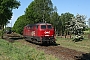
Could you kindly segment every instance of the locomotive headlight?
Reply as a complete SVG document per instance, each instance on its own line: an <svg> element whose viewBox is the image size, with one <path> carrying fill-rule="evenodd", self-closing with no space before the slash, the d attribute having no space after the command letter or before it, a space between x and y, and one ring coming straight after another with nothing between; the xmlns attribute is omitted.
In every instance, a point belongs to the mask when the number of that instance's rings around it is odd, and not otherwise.
<svg viewBox="0 0 90 60"><path fill-rule="evenodd" d="M44 36L48 36L50 35L46 35Z"/></svg>
<svg viewBox="0 0 90 60"><path fill-rule="evenodd" d="M51 36L53 36L52 34Z"/></svg>

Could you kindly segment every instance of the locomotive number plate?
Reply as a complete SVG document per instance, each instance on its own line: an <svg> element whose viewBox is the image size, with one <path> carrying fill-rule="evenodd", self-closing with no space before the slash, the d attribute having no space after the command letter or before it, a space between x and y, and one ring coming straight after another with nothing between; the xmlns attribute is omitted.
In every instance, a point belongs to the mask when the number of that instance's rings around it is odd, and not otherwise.
<svg viewBox="0 0 90 60"><path fill-rule="evenodd" d="M50 34L50 31L46 31L43 33L47 34Z"/></svg>

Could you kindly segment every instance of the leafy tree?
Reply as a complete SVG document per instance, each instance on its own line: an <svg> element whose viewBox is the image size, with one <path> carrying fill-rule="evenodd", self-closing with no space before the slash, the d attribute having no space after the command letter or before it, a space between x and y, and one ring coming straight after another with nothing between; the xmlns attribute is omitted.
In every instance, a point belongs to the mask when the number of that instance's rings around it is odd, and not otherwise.
<svg viewBox="0 0 90 60"><path fill-rule="evenodd" d="M18 18L13 27L12 30L20 34L22 34L22 33L24 26L31 23L32 25L33 21L28 20L26 15L23 15L19 17Z"/></svg>
<svg viewBox="0 0 90 60"><path fill-rule="evenodd" d="M60 27L62 31L61 30L61 35L63 35L67 33L65 32L67 28L66 25L70 24L66 22L70 22L71 17L75 16L74 15L68 12L65 13L62 13L59 19L61 19L59 21L61 22L59 22L61 25L61 27Z"/></svg>
<svg viewBox="0 0 90 60"><path fill-rule="evenodd" d="M0 24L2 28L3 32L4 31L4 26L8 21L9 20L11 19L13 12L12 14L12 10L19 7L20 6L20 2L19 2L15 0L0 0ZM2 34L2 39L3 37L3 33Z"/></svg>
<svg viewBox="0 0 90 60"><path fill-rule="evenodd" d="M76 36L75 40L78 39L79 39L83 36L80 35L84 33L82 32L87 28L86 21L85 23L86 16L77 14L74 18L73 16L71 20L70 19L70 24L68 26L69 32L71 32L71 33L76 35L75 38Z"/></svg>
<svg viewBox="0 0 90 60"><path fill-rule="evenodd" d="M54 27L57 34L59 31L58 24L59 26L59 16L57 12L53 12L51 15L51 19L50 22Z"/></svg>
<svg viewBox="0 0 90 60"><path fill-rule="evenodd" d="M21 3L15 0L0 0L0 25L7 24L5 23L9 21L7 20L10 20L12 16L12 9L18 8L18 7L20 4Z"/></svg>
<svg viewBox="0 0 90 60"><path fill-rule="evenodd" d="M46 22L44 21L50 22L50 15L53 10L53 5L51 1L52 0L34 0L28 7L25 12L25 16L26 14L30 19L31 17L34 22L35 23L42 22Z"/></svg>

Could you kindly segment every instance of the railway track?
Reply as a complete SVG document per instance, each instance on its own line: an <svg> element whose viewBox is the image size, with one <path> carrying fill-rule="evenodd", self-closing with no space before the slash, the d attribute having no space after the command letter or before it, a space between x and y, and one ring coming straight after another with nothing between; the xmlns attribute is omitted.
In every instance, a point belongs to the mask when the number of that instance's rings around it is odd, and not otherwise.
<svg viewBox="0 0 90 60"><path fill-rule="evenodd" d="M10 34L12 35L7 35L8 42L9 40L10 42L13 41L17 41L26 45L32 46L38 48L36 49L42 50L47 54L56 56L56 57L61 59L64 60L90 60L90 54L89 53L85 53L78 51L66 48L60 46L59 44L55 45L46 45L42 46L44 45L39 45L33 44L24 40L18 38L23 38L23 36L16 34ZM12 40L10 39L15 39L16 37L16 40Z"/></svg>
<svg viewBox="0 0 90 60"><path fill-rule="evenodd" d="M12 43L16 40L22 39L24 37L21 35L16 33L6 34L5 32L4 37L4 39Z"/></svg>

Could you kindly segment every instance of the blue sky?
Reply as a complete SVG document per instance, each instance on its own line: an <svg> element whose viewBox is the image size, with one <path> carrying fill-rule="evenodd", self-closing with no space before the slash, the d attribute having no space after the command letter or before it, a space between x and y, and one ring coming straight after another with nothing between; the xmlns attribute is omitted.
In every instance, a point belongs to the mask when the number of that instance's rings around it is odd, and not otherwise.
<svg viewBox="0 0 90 60"><path fill-rule="evenodd" d="M53 5L57 7L57 11L59 15L62 13L70 12L71 13L75 15L78 13L79 14L88 16L87 17L87 19L90 18L90 12L89 14L90 10L90 6L89 8L90 4L90 0L52 0ZM17 9L13 10L13 15L11 21L10 20L11 24L10 22L7 26L13 26L15 22L19 16L23 15L25 10L28 6L33 0L17 0L21 2L21 6Z"/></svg>

